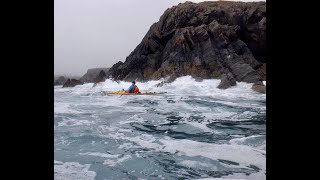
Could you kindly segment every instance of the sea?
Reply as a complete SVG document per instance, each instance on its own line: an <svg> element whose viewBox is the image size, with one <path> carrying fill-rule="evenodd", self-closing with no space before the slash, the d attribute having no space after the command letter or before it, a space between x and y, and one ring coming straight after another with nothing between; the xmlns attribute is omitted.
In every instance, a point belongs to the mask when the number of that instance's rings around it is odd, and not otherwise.
<svg viewBox="0 0 320 180"><path fill-rule="evenodd" d="M262 180L266 179L266 95L253 91L250 83L238 82L236 86L223 90L216 88L221 81L213 79L198 81L189 76L177 78L174 82L157 87L161 80L135 83L142 92L163 92L163 94L149 95L106 95L101 91L116 91L129 88L131 82L107 80L98 84L89 83L69 88L54 86L54 179L59 180L91 180L128 179L132 180L181 179L195 179L208 180L231 179Z"/></svg>

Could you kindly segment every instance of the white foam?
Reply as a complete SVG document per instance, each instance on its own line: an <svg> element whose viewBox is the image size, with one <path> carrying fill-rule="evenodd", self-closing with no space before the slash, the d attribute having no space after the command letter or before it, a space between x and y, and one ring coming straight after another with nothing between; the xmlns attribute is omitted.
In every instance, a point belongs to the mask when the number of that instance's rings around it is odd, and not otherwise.
<svg viewBox="0 0 320 180"><path fill-rule="evenodd" d="M63 164L63 162L54 160L54 164Z"/></svg>
<svg viewBox="0 0 320 180"><path fill-rule="evenodd" d="M129 118L125 121L122 121L118 124L126 124L134 122L144 122L145 120L141 117L139 115L135 115Z"/></svg>
<svg viewBox="0 0 320 180"><path fill-rule="evenodd" d="M169 140L159 140L165 146L161 149L173 153L178 151L188 156L201 156L216 160L219 159L227 160L239 163L245 165L254 165L262 169L266 169L266 164L265 157L260 153L256 151L252 148L247 146L239 145L217 144L213 144L188 140L187 139L179 140L167 139Z"/></svg>
<svg viewBox="0 0 320 180"><path fill-rule="evenodd" d="M119 129L115 127L111 127L106 125L101 125L99 126L98 127L98 131L102 133L103 132L112 132L120 130Z"/></svg>
<svg viewBox="0 0 320 180"><path fill-rule="evenodd" d="M190 125L201 130L203 132L214 132L212 129L207 127L206 124L195 122L193 121L189 121L191 122L186 121L185 123Z"/></svg>
<svg viewBox="0 0 320 180"><path fill-rule="evenodd" d="M140 146L143 147L145 147L151 149L159 149L163 147L162 145L156 143L152 143L155 141L155 138L150 135L146 134L142 134L141 136L129 137L126 136L122 133L115 133L113 134L109 134L109 137L116 139L121 139L128 140L135 143Z"/></svg>
<svg viewBox="0 0 320 180"><path fill-rule="evenodd" d="M117 148L120 149L129 149L135 146L131 143L124 143L122 144Z"/></svg>
<svg viewBox="0 0 320 180"><path fill-rule="evenodd" d="M69 146L67 145L69 145L74 141L70 140L66 140L62 138L58 141L59 140L55 139L55 145L61 144Z"/></svg>
<svg viewBox="0 0 320 180"><path fill-rule="evenodd" d="M240 164L240 166L245 168L245 166L254 165L264 170L266 169L266 157L262 154L266 152L255 148L243 145L216 144L212 144L203 142L199 142L185 139L178 140L168 137L159 140L161 144L156 143L154 138L150 137L146 138L143 137L151 135L147 135L132 137L127 137L120 133L117 134L113 135L114 138L125 139L135 143L142 147L152 149L156 151L163 152L168 152L173 154L177 152L181 155L185 155L191 157L200 156L215 160L221 159L236 162Z"/></svg>
<svg viewBox="0 0 320 180"><path fill-rule="evenodd" d="M251 135L253 136L243 137L231 139L230 142L229 140L230 144L236 144L241 145L243 144L248 140L260 137L262 137L265 135Z"/></svg>
<svg viewBox="0 0 320 180"><path fill-rule="evenodd" d="M89 171L90 166L91 165L87 164L82 165L77 162L67 162L63 163L59 161L55 161L54 170L54 179L57 180L68 180L72 179L83 180L94 180L95 176L96 176L96 172L92 171Z"/></svg>
<svg viewBox="0 0 320 180"><path fill-rule="evenodd" d="M148 91L167 92L167 95L176 95L175 101L179 102L179 98L184 98L188 96L210 96L223 101L228 100L264 100L267 96L264 94L257 93L251 89L253 83L238 82L236 86L223 90L217 88L221 80L216 79L212 79L204 80L200 82L195 81L191 76L178 77L174 82L165 85L161 87L156 87L156 85L162 81L160 80L144 82L137 82L137 86L139 87L140 91ZM72 88L59 88L55 87L54 91L67 93L78 96L98 93L99 95L103 91L115 91L124 89L128 89L131 84L130 82L119 81L118 83L109 79L105 80L107 81L101 83L101 85L92 88L93 83L89 83L82 85L76 86ZM128 106L122 106L126 101L131 99L133 100L138 97L129 96L118 98L121 96L115 95L107 95L99 99L99 104L102 105L112 102L112 105L119 106L123 108L128 108ZM65 110L61 109L62 104L59 104L59 107L55 107L55 112L62 112ZM150 98L150 96L139 96L139 99L146 99ZM159 100L164 96L154 96L152 98ZM193 107L195 108L199 108L199 110L206 110L206 108L200 107ZM55 99L55 106L57 102L58 103ZM87 100L82 103L87 103Z"/></svg>
<svg viewBox="0 0 320 180"><path fill-rule="evenodd" d="M75 110L70 107L70 104L66 103L61 103L55 102L54 105L54 113L82 113L79 111Z"/></svg>
<svg viewBox="0 0 320 180"><path fill-rule="evenodd" d="M199 168L204 167L211 168L211 170L216 170L218 169L214 166L210 164L204 163L197 161L188 160L184 160L178 163L179 164L183 166L195 168Z"/></svg>
<svg viewBox="0 0 320 180"><path fill-rule="evenodd" d="M258 151L265 154L266 152L266 141L264 140L261 142L257 144L252 144L247 142L249 141L256 138L263 137L263 135L252 135L254 136L245 137L235 138L230 140L229 143L233 145L245 145L255 147L255 151Z"/></svg>
<svg viewBox="0 0 320 180"><path fill-rule="evenodd" d="M106 158L116 158L120 156L119 154L114 154L116 155L103 153L97 152L87 152L85 153L79 153L79 155L85 155L94 156Z"/></svg>
<svg viewBox="0 0 320 180"><path fill-rule="evenodd" d="M109 159L105 160L103 164L106 165L113 167L114 166L125 161L128 161L126 160L133 158L129 155L126 155L121 158L117 159Z"/></svg>
<svg viewBox="0 0 320 180"><path fill-rule="evenodd" d="M61 122L58 122L58 126L79 126L83 125L85 126L95 124L95 122L93 121L85 120L81 120L71 119L69 120L65 120Z"/></svg>
<svg viewBox="0 0 320 180"><path fill-rule="evenodd" d="M98 132L102 137L127 140L130 142L119 146L120 149L126 149L138 146L150 149L152 151L175 153L192 157L197 156L201 156L215 160L222 159L240 163L239 167L245 167L251 164L265 170L265 144L254 147L244 145L245 139L230 140L230 144L214 144L199 142L188 140L178 140L167 137L160 140L151 135L145 134L135 134L134 138L127 135L133 135L127 124L132 122L141 123L147 122L158 123L167 123L166 115L160 115L158 119L140 115L148 110L153 110L148 107L143 107L139 104L126 104L129 102L140 100L155 100L157 104L154 110L158 113L167 113L178 112L177 116L182 117L181 122L192 126L204 132L217 132L205 126L207 122L191 122L187 121L190 116L196 114L203 117L209 123L219 120L241 121L249 119L258 113L252 112L237 113L231 110L229 111L224 107L205 107L189 104L186 100L198 98L198 100L219 103L234 107L247 107L254 108L258 110L265 111L265 106L262 102L266 99L266 95L254 92L251 88L252 83L248 83L238 82L236 86L223 90L216 88L221 80L205 80L198 82L188 75L177 79L173 82L160 87L155 86L160 81L136 82L141 91L147 91L168 92L164 95L144 96L128 96L108 95L102 95L100 91L115 91L128 88L132 83L121 81L118 83L111 80L107 80L100 85L92 88L92 83L77 86L73 88L54 87L55 94L54 109L55 113L83 113L84 105L92 109L94 105L103 110L95 111L93 119L97 119L107 114L108 115L98 127ZM114 166L131 158L127 156L122 157L118 154L114 155L96 152L87 152L79 155L96 156L104 158L104 164L110 166ZM86 126L95 124L97 120L92 121L86 120L69 119L58 122L58 126ZM114 121L110 115L116 111L128 113L133 112L135 115L124 120ZM197 162L183 161L184 165L189 166L197 165ZM62 140L56 143L71 143L62 139ZM57 160L56 165L62 165ZM173 101L172 103L167 101L169 99ZM137 152L136 157L141 156ZM205 163L198 166L205 166ZM264 173L261 177L265 177Z"/></svg>
<svg viewBox="0 0 320 180"><path fill-rule="evenodd" d="M250 174L248 175L241 173L235 173L227 176L223 176L222 178L223 180L233 178L239 180L239 178L247 180L266 180L266 175L264 173L266 172L258 171L260 172Z"/></svg>

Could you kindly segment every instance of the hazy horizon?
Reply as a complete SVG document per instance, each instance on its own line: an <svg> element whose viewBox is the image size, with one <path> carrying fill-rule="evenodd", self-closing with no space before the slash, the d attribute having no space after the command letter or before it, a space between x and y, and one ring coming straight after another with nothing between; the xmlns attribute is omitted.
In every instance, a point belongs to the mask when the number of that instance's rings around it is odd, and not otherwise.
<svg viewBox="0 0 320 180"><path fill-rule="evenodd" d="M54 75L78 76L82 76L89 68L110 67L115 63L120 61L124 62L126 57L130 54L141 41L153 23L157 22L166 9L185 1L186 0L119 0L115 1L95 0L54 0ZM194 2L201 2L204 0L191 0ZM253 1L251 0L243 0L246 1Z"/></svg>

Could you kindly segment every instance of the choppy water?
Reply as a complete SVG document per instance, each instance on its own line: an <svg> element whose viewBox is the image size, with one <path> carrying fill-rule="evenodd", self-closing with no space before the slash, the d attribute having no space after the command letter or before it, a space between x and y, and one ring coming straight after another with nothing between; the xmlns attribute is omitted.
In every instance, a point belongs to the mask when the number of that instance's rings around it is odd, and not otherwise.
<svg viewBox="0 0 320 180"><path fill-rule="evenodd" d="M93 84L86 84L72 88L55 87L54 92L54 173L55 179L179 179L266 179L266 96L250 90L251 84L240 83L235 87L225 90L214 88L219 84L219 80L205 80L199 83L188 76L178 79L170 84L160 87L154 86L161 81L150 81L146 83L137 83L141 91L159 91L168 93L161 95L121 96L117 95L103 95L100 91L105 90L109 91L127 89L131 83L125 82L114 82L109 80L93 88Z"/></svg>

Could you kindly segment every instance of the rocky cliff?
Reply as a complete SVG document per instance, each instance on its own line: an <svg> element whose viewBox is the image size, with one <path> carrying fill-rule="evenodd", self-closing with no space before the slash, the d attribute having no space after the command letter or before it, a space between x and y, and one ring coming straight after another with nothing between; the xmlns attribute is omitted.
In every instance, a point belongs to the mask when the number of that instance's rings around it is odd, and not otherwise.
<svg viewBox="0 0 320 180"><path fill-rule="evenodd" d="M220 88L224 89L234 85L239 81L254 83L260 82L265 79L266 47L266 2L239 2L218 1L212 2L193 3L191 2L182 3L166 10L160 18L160 20L152 25L142 41L126 59L124 63L120 61L112 66L112 68L108 71L107 76L111 75L116 80L124 80L129 81L134 80L143 81L168 77L172 80L177 77L186 75L190 75L198 79L217 78L221 80Z"/></svg>
<svg viewBox="0 0 320 180"><path fill-rule="evenodd" d="M62 85L68 80L63 76L61 76L54 81L54 86L58 85Z"/></svg>
<svg viewBox="0 0 320 180"><path fill-rule="evenodd" d="M88 69L86 73L86 74L83 75L79 80L85 83L93 83L97 81L95 80L99 77L101 79L102 79L107 75L104 74L108 72L110 68L94 68L92 69ZM103 75L104 77L102 77ZM101 72L102 71L104 72Z"/></svg>

